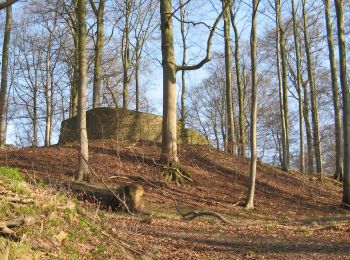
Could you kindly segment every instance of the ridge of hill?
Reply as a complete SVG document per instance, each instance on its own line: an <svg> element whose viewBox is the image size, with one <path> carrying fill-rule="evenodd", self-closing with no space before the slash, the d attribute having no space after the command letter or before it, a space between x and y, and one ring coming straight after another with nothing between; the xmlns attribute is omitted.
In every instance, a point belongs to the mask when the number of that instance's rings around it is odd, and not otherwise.
<svg viewBox="0 0 350 260"><path fill-rule="evenodd" d="M231 158L209 146L200 146L183 144L179 146L179 156L182 164L192 173L193 181L180 186L170 183L165 183L161 177L161 170L155 162L160 156L160 144L144 142L125 142L119 143L114 140L90 140L90 164L98 176L92 176L92 182L99 183L102 179L111 186L128 184L136 182L144 186L147 215L129 216L123 213L103 211L90 204L74 201L77 205L77 219L81 218L80 212L91 212L84 214L95 220L87 222L96 224L102 236L97 236L92 232L86 234L87 239L83 241L62 239L60 246L35 247L35 241L40 241L36 234L29 234L25 228L20 228L19 233L24 234L33 242L30 248L42 252L41 258L50 258L50 254L56 254L63 258L68 257L63 249L73 244L77 258L112 259L121 259L137 257L161 259L191 258L198 259L208 258L233 259L247 258L254 259L284 259L288 257L295 259L345 259L350 253L350 215L348 211L340 207L341 195L341 184L326 177L322 181L294 172L287 173L270 165L258 163L257 174L255 210L246 212L241 206L244 202L248 172L248 159L239 157ZM41 188L34 184L39 194L50 191L51 196L56 196L51 187L60 190L60 180L72 178L77 167L78 145L72 144L45 148L10 149L0 152L0 164L19 169L29 183L42 178L52 183ZM226 225L215 218L201 217L191 221L182 221L169 196L175 197L182 211L199 210L209 210L219 212L234 224ZM38 222L34 227L46 229L49 224L46 216L38 215ZM71 225L75 226L80 223L72 220L72 224L64 223L61 230L67 234ZM15 213L5 213L2 218L15 216ZM54 244L56 233L48 238Z"/></svg>

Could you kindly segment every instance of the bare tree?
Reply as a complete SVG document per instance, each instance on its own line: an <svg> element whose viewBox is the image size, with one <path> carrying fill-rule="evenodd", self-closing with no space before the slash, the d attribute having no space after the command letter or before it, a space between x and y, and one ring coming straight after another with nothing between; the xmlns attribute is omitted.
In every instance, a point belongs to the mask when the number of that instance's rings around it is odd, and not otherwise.
<svg viewBox="0 0 350 260"><path fill-rule="evenodd" d="M258 11L259 0L252 0L252 16L251 37L250 41L251 45L251 67L252 79L251 108L250 145L250 150L251 154L249 166L249 173L248 190L246 202L245 208L249 209L253 209L254 207L255 182L256 178L257 151L256 142L257 106L257 69L256 58L257 52L256 48L257 42L256 27L256 23Z"/></svg>
<svg viewBox="0 0 350 260"><path fill-rule="evenodd" d="M79 160L79 166L76 178L79 181L83 181L90 182L90 175L88 163L88 158L89 154L88 147L88 141L86 123L86 117L87 83L87 68L86 45L86 0L78 0L78 14L79 36L79 85L78 94L79 98L78 105L79 136L80 149Z"/></svg>
<svg viewBox="0 0 350 260"><path fill-rule="evenodd" d="M1 80L0 101L0 149L5 148L6 138L6 129L5 125L7 105L8 72L9 54L10 39L12 22L12 8L9 4L6 8L6 21L4 35L3 43L2 62ZM12 1L7 1L8 3Z"/></svg>

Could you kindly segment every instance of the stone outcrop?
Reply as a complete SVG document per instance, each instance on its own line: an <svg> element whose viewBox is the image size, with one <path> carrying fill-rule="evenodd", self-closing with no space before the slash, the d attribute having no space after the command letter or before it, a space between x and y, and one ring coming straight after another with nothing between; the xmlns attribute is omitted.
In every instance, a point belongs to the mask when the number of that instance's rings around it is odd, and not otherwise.
<svg viewBox="0 0 350 260"><path fill-rule="evenodd" d="M123 141L127 140L136 141L144 141L161 142L162 134L162 117L160 116L148 113L131 111L132 110L115 109L103 107L92 109L87 111L87 130L89 139L114 139L118 141ZM77 117L73 117L62 122L59 143L62 144L72 142L78 140L78 124ZM178 125L178 143L195 144L205 145L209 143L206 138L199 132L193 129L185 129L181 131L180 122Z"/></svg>

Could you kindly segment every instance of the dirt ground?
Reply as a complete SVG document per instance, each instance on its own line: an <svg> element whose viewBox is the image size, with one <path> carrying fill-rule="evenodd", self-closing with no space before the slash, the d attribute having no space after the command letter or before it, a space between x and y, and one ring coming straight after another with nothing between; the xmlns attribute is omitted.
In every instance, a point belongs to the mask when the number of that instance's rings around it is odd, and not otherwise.
<svg viewBox="0 0 350 260"><path fill-rule="evenodd" d="M130 257L138 257L158 259L335 259L350 259L350 211L341 207L341 184L325 176L322 181L315 177L310 177L294 172L286 173L272 166L258 162L255 201L255 210L247 211L242 206L245 199L248 171L248 159L239 157L230 158L209 146L181 145L179 148L180 162L192 173L193 181L180 186L172 183L165 183L161 176L161 170L157 162L160 156L160 148L159 144L141 142L137 143L128 142L118 143L114 140L90 141L90 163L96 174L92 176L92 181L96 183L103 181L112 186L117 186L135 182L143 185L145 189L146 210L149 214L147 218L109 212L104 213L106 220L105 227L111 236L115 235L131 244L137 253L132 253ZM44 179L53 185L58 187L61 179L72 179L77 166L78 145L54 146L47 148L34 148L14 149L0 152L0 165L19 168L23 174L39 179ZM214 217L199 217L191 221L182 221L176 210L171 196L176 199L182 211L203 210L217 211L233 223L227 225Z"/></svg>

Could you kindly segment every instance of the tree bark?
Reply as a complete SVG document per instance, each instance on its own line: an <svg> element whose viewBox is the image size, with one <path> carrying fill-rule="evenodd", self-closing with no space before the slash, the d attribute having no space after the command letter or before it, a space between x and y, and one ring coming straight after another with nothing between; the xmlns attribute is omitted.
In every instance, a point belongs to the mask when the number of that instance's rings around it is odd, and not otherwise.
<svg viewBox="0 0 350 260"><path fill-rule="evenodd" d="M51 31L48 42L48 44L46 58L46 75L45 90L46 110L46 122L45 135L45 139L44 144L46 147L51 145L52 121L52 102L51 104L52 98L52 87L51 82L52 84L51 77L51 46L52 36Z"/></svg>
<svg viewBox="0 0 350 260"><path fill-rule="evenodd" d="M225 53L225 72L226 78L225 82L226 98L227 120L227 129L228 127L227 136L227 150L229 154L235 155L235 144L234 121L233 112L232 81L232 67L231 54L230 31L230 27L229 10L227 7L224 13L224 31ZM224 0L223 8L228 5L230 6L231 0Z"/></svg>
<svg viewBox="0 0 350 260"><path fill-rule="evenodd" d="M90 4L92 7L93 11L95 14L97 21L97 38L95 48L94 72L93 95L93 108L96 108L100 106L100 96L102 80L102 63L103 59L104 35L104 18L105 0L100 0L99 3L98 10L96 7L93 0L90 0Z"/></svg>
<svg viewBox="0 0 350 260"><path fill-rule="evenodd" d="M235 66L237 85L239 104L239 155L244 156L247 154L245 152L246 148L246 135L245 130L246 132L245 119L245 108L243 90L241 74L240 59L240 53L239 34L237 26L235 20L235 14L233 14L232 7L230 9L230 13L231 23L233 28L235 40L235 50L234 52Z"/></svg>
<svg viewBox="0 0 350 260"><path fill-rule="evenodd" d="M186 34L185 29L185 9L183 5L183 0L180 0L180 5L181 5L180 9L181 29L181 35L183 51L182 60L182 66L186 66L187 52ZM186 96L186 71L182 69L181 74L181 84L182 82L181 89L181 120L183 130L185 128L186 120L185 102Z"/></svg>
<svg viewBox="0 0 350 260"><path fill-rule="evenodd" d="M343 196L342 200L345 205L350 205L350 142L350 96L349 89L347 81L347 75L346 52L346 44L344 28L344 5L343 0L334 0L335 5L336 9L337 18L338 36L339 56L340 56L339 62L340 72L340 79L342 91L343 109L343 117L344 151L344 162L343 185Z"/></svg>
<svg viewBox="0 0 350 260"><path fill-rule="evenodd" d="M329 56L330 67L331 73L332 86L333 102L335 119L335 130L336 152L336 168L334 176L336 180L337 179L341 180L343 175L343 158L342 135L342 127L340 107L339 96L338 82L337 75L337 68L335 55L334 48L333 37L333 33L330 14L330 0L324 0L325 9L326 25L327 33L327 37Z"/></svg>
<svg viewBox="0 0 350 260"><path fill-rule="evenodd" d="M3 43L2 64L1 79L0 102L0 149L5 148L6 138L6 126L5 128L6 122L7 100L7 96L8 74L9 51L12 21L12 8L10 4L6 9L6 21L4 35Z"/></svg>
<svg viewBox="0 0 350 260"><path fill-rule="evenodd" d="M279 93L280 109L280 113L282 133L282 169L287 172L289 168L289 152L288 129L288 102L287 95L286 68L285 45L285 40L284 31L281 24L280 4L280 0L275 0L276 18L276 45L277 67L279 83Z"/></svg>
<svg viewBox="0 0 350 260"><path fill-rule="evenodd" d="M294 40L297 69L297 90L299 101L298 99L299 113L299 138L300 144L299 148L300 152L299 163L299 168L300 172L304 173L305 171L305 167L304 160L305 162L304 147L304 119L303 121L304 113L304 108L302 90L302 85L301 87L302 82L301 77L301 63L299 43L298 32L298 27L296 19L296 13L294 0L291 0L292 4L293 29Z"/></svg>
<svg viewBox="0 0 350 260"><path fill-rule="evenodd" d="M174 51L173 31L172 14L172 0L160 0L161 26L162 48L163 81L163 112L162 147L162 160L168 163L178 163L177 146L176 116L176 67Z"/></svg>
<svg viewBox="0 0 350 260"><path fill-rule="evenodd" d="M86 116L87 84L87 68L86 45L86 0L78 0L78 11L79 15L78 19L79 29L79 83L78 94L79 98L78 105L79 136L80 147L79 162L79 167L78 172L76 177L78 181L84 181L89 182L90 180L88 161L89 152L88 151L88 141L86 123Z"/></svg>
<svg viewBox="0 0 350 260"><path fill-rule="evenodd" d="M123 32L122 42L123 42L122 47L123 51L122 55L123 71L123 109L127 109L129 100L128 96L130 79L129 75L130 65L130 39L129 32L130 20L129 22L131 8L131 4L130 0L126 0L125 2L126 6L125 13L125 26Z"/></svg>
<svg viewBox="0 0 350 260"><path fill-rule="evenodd" d="M311 110L313 130L313 144L315 153L316 165L316 170L320 175L323 171L322 162L322 155L320 143L319 124L318 110L317 103L317 92L314 77L314 73L309 38L307 27L307 22L306 5L305 0L302 0L303 20L305 49L306 53L307 63L308 76L310 88L311 100Z"/></svg>
<svg viewBox="0 0 350 260"><path fill-rule="evenodd" d="M256 62L257 56L256 44L257 45L256 25L257 15L259 0L252 0L252 8L253 6L252 15L252 22L250 42L251 48L251 68L252 82L251 105L251 123L250 132L251 130L250 139L250 144L251 156L249 166L249 171L248 190L246 203L245 208L248 209L254 209L254 199L255 187L256 173L257 155L256 148L257 150L256 137L257 111L257 66Z"/></svg>

